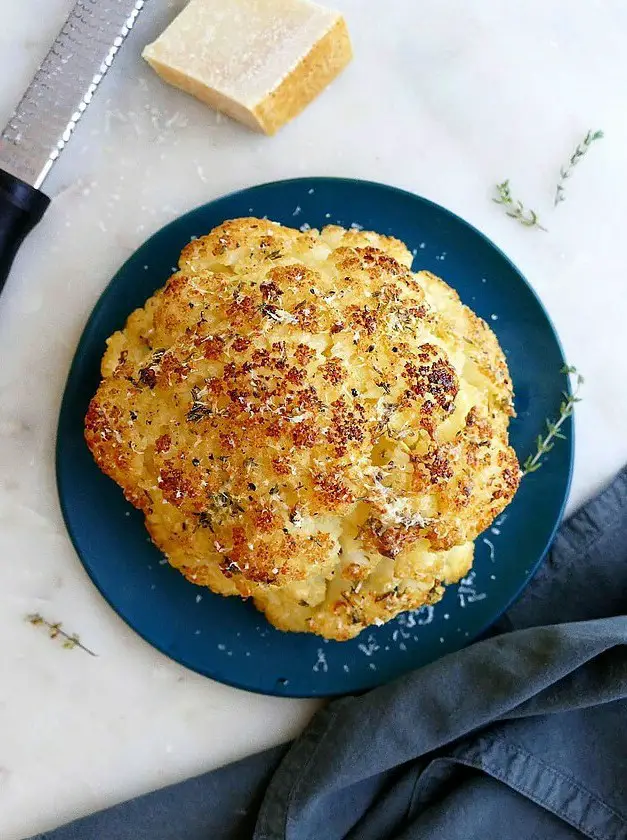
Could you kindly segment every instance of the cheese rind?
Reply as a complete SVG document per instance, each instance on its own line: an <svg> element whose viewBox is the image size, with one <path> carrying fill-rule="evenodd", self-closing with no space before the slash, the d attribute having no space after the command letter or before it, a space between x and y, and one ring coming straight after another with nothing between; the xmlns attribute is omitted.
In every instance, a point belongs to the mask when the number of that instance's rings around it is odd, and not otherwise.
<svg viewBox="0 0 627 840"><path fill-rule="evenodd" d="M305 0L192 0L157 40L144 49L143 56L164 80L254 129L271 134L296 115L330 83L351 59L352 51L345 21L340 14Z"/></svg>

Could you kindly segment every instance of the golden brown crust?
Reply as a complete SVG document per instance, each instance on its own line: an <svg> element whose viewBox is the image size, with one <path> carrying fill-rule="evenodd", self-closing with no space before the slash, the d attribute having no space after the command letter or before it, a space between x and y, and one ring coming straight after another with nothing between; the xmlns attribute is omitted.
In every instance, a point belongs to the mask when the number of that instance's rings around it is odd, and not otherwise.
<svg viewBox="0 0 627 840"><path fill-rule="evenodd" d="M352 49L347 27L344 19L340 17L333 24L327 33L315 44L311 50L273 91L253 110L262 130L266 133L272 135L283 125L295 117L338 76L352 58Z"/></svg>
<svg viewBox="0 0 627 840"><path fill-rule="evenodd" d="M191 69L185 56L178 52L173 58L169 50L165 51L160 39L146 47L142 53L143 57L164 81L182 90L219 111L239 121L254 130L273 135L286 123L294 118L333 81L352 59L352 49L346 21L339 15L331 24L328 30L290 70L263 99L254 105L244 104L209 85L203 75Z"/></svg>
<svg viewBox="0 0 627 840"><path fill-rule="evenodd" d="M472 541L509 503L519 482L518 462L506 439L512 408L512 389L504 357L490 328L459 302L456 293L434 275L410 272L411 255L398 239L334 227L302 233L259 218L228 221L182 250L179 271L110 338L102 366L103 379L86 417L86 439L99 466L123 488L127 498L144 512L152 539L189 580L225 595L252 597L271 622L282 629L308 631L338 639L352 638L367 626L440 599L444 583L460 579L472 563Z"/></svg>

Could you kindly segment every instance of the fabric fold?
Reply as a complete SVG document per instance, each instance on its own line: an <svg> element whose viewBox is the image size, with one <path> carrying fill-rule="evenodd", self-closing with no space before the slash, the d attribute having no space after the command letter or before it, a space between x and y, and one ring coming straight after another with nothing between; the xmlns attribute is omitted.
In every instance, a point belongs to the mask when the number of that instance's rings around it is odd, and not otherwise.
<svg viewBox="0 0 627 840"><path fill-rule="evenodd" d="M295 742L117 806L44 835L36 840L315 840L463 840L475 837L499 840L627 840L627 494L627 467L606 490L562 526L551 552L518 602L495 624L489 637L364 695L336 700L320 711Z"/></svg>

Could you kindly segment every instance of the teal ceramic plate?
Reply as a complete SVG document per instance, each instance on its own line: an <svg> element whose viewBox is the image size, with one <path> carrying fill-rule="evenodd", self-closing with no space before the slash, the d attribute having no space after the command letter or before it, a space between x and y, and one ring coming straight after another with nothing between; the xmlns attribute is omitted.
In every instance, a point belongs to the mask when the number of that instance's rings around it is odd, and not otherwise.
<svg viewBox="0 0 627 840"><path fill-rule="evenodd" d="M506 353L515 388L518 417L511 424L511 440L521 460L534 450L536 437L544 428L545 418L557 416L565 382L562 350L548 316L527 282L502 252L473 227L445 209L413 194L376 183L332 178L306 178L260 185L213 201L175 220L150 238L120 269L98 302L82 336L70 372L60 415L57 449L58 486L64 517L77 553L96 586L119 615L147 641L178 662L219 681L253 691L286 696L321 696L360 692L458 649L483 632L521 592L545 554L561 517L570 483L573 449L571 419L563 425L567 440L558 442L542 469L525 479L508 511L478 540L473 572L457 586L451 586L439 605L402 616L347 643L327 642L307 634L286 634L273 629L251 604L199 590L168 566L146 535L142 516L125 501L119 488L98 470L83 440L83 417L99 380L99 365L107 337L168 278L180 252L192 236L202 235L226 219L250 215L265 216L290 226L357 225L401 238L415 254L414 267L431 270L457 289L462 299L491 325Z"/></svg>

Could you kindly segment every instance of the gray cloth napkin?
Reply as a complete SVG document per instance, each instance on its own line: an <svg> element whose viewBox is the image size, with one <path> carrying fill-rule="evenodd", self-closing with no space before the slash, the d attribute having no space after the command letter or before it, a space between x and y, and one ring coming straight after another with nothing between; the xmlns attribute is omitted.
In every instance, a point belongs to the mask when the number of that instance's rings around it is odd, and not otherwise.
<svg viewBox="0 0 627 840"><path fill-rule="evenodd" d="M413 840L469 840L475 838L506 840L559 840L586 837L596 840L627 840L627 467L608 488L562 526L549 556L526 591L483 640L364 695L336 700L320 711L297 741L133 800L40 836L36 840Z"/></svg>

